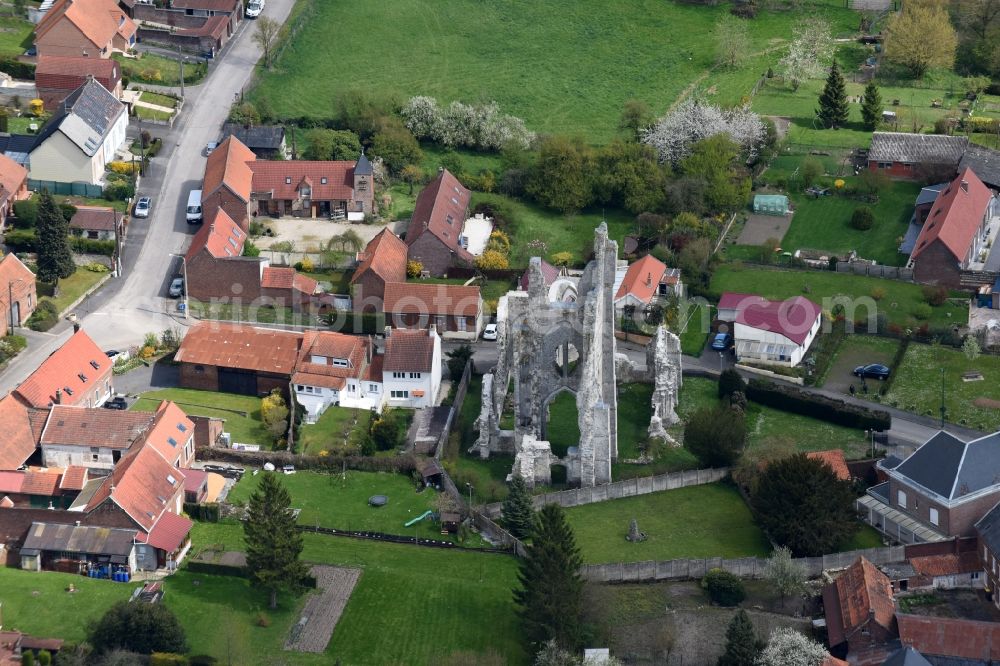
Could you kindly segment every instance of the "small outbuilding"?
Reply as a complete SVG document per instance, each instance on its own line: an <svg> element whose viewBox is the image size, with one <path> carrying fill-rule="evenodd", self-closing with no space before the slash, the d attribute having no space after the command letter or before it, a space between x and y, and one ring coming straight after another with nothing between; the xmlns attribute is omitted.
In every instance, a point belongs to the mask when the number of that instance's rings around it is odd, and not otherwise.
<svg viewBox="0 0 1000 666"><path fill-rule="evenodd" d="M457 533L461 519L460 514L451 512L443 512L440 514L441 534L452 534Z"/></svg>
<svg viewBox="0 0 1000 666"><path fill-rule="evenodd" d="M439 462L434 459L429 459L426 463L421 471L422 478L425 485L439 487L442 481L443 470Z"/></svg>
<svg viewBox="0 0 1000 666"><path fill-rule="evenodd" d="M787 195L767 194L760 194L754 196L753 209L755 213L770 215L786 215L789 211L789 203Z"/></svg>

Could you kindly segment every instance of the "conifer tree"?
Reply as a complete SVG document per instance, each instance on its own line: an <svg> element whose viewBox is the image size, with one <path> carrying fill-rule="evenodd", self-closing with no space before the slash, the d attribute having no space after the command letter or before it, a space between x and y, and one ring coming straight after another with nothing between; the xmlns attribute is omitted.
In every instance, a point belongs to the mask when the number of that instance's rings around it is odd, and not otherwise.
<svg viewBox="0 0 1000 666"><path fill-rule="evenodd" d="M880 93L873 80L865 88L862 100L862 107L861 111L865 128L869 130L875 130L882 118L883 109L883 105Z"/></svg>
<svg viewBox="0 0 1000 666"><path fill-rule="evenodd" d="M751 621L745 610L740 609L734 616L728 626L726 634L726 650L717 662L717 666L753 666L764 645L763 641L757 636Z"/></svg>
<svg viewBox="0 0 1000 666"><path fill-rule="evenodd" d="M534 651L552 639L561 647L572 650L579 647L582 606L583 582L579 575L582 559L571 528L566 521L562 508L550 503L542 508L538 515L533 533L533 540L519 566L520 588L514 590L514 598L522 624L524 635Z"/></svg>
<svg viewBox="0 0 1000 666"><path fill-rule="evenodd" d="M252 580L269 590L270 596L269 608L277 608L277 595L280 590L296 591L301 588L303 580L307 574L307 566L299 560L303 547L302 534L297 530L291 507L289 492L274 473L265 473L258 488L250 497L247 516L243 526L246 549L247 566Z"/></svg>
<svg viewBox="0 0 1000 666"><path fill-rule="evenodd" d="M819 98L819 107L817 114L822 124L826 127L835 129L845 125L848 119L849 111L846 95L845 83L835 59L823 90Z"/></svg>
<svg viewBox="0 0 1000 666"><path fill-rule="evenodd" d="M502 506L503 525L512 535L519 539L524 539L531 534L535 514L530 493L524 480L519 476L514 476L509 485L509 493Z"/></svg>
<svg viewBox="0 0 1000 666"><path fill-rule="evenodd" d="M37 278L43 282L56 284L59 279L68 277L76 271L69 242L69 225L52 196L46 189L40 194L36 220L38 265Z"/></svg>

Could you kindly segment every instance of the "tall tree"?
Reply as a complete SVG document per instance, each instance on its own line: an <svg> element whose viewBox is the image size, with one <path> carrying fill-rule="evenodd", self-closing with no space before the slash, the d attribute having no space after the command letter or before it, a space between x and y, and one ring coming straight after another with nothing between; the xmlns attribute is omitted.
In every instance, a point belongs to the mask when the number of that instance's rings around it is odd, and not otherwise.
<svg viewBox="0 0 1000 666"><path fill-rule="evenodd" d="M778 62L778 71L791 86L796 91L804 80L820 77L833 56L834 46L830 24L822 18L810 17L797 24L793 29L794 38L787 54Z"/></svg>
<svg viewBox="0 0 1000 666"><path fill-rule="evenodd" d="M771 633L766 646L757 660L756 666L820 666L828 655L823 646L791 628L784 627L776 629Z"/></svg>
<svg viewBox="0 0 1000 666"><path fill-rule="evenodd" d="M962 0L959 4L959 18L961 25L982 40L987 38L1000 21L1000 0Z"/></svg>
<svg viewBox="0 0 1000 666"><path fill-rule="evenodd" d="M274 19L266 16L262 16L256 19L256 29L252 37L253 42L260 48L263 53L263 62L264 66L270 68L272 62L274 49L282 32L282 24Z"/></svg>
<svg viewBox="0 0 1000 666"><path fill-rule="evenodd" d="M550 504L543 507L537 518L532 541L524 558L519 561L519 588L513 592L526 639L535 651L552 639L562 648L577 649L581 639L580 627L582 615L583 582L579 575L582 559L571 528L566 521L562 507Z"/></svg>
<svg viewBox="0 0 1000 666"><path fill-rule="evenodd" d="M723 407L700 409L693 414L685 426L684 433L684 445L699 461L703 465L710 467L723 467L733 464L742 450L746 439L746 425L744 415L739 411Z"/></svg>
<svg viewBox="0 0 1000 666"><path fill-rule="evenodd" d="M38 279L43 282L56 284L59 279L68 277L76 271L69 242L69 225L50 193L43 189L39 199L36 225L37 229Z"/></svg>
<svg viewBox="0 0 1000 666"><path fill-rule="evenodd" d="M749 31L745 21L728 14L718 20L715 25L716 61L719 66L726 68L737 68L749 57L751 44Z"/></svg>
<svg viewBox="0 0 1000 666"><path fill-rule="evenodd" d="M850 482L840 480L826 463L799 453L771 463L760 477L752 501L759 523L778 544L787 546L795 556L816 556L832 552L855 533L859 525L853 506L854 495Z"/></svg>
<svg viewBox="0 0 1000 666"><path fill-rule="evenodd" d="M887 60L906 68L919 79L931 68L942 68L949 69L953 66L958 42L956 31L952 25L946 4L935 0L914 0L903 4L902 10L890 18L885 30L884 45Z"/></svg>
<svg viewBox="0 0 1000 666"><path fill-rule="evenodd" d="M90 630L89 641L99 652L109 652L116 649L122 649L149 655L154 652L164 652L183 653L187 650L185 632L178 619L168 607L161 604L131 603L121 601L111 607Z"/></svg>
<svg viewBox="0 0 1000 666"><path fill-rule="evenodd" d="M695 143L690 155L681 162L681 169L685 176L703 178L706 184L704 198L712 212L727 212L741 209L746 205L751 187L751 181L746 170L741 164L741 156L739 146L726 134L718 134Z"/></svg>
<svg viewBox="0 0 1000 666"><path fill-rule="evenodd" d="M275 473L264 473L259 487L249 498L247 517L243 525L246 548L247 566L251 579L269 591L269 607L274 610L277 606L277 595L280 590L296 591L300 589L308 568L299 559L303 546L301 533L297 530L291 507L289 493Z"/></svg>
<svg viewBox="0 0 1000 666"><path fill-rule="evenodd" d="M514 536L522 540L530 536L534 522L535 516L531 495L523 478L519 476L514 476L509 483L508 494L502 505L503 526Z"/></svg>
<svg viewBox="0 0 1000 666"><path fill-rule="evenodd" d="M581 210L593 201L593 151L581 141L562 136L553 136L542 141L533 174L527 190L541 205L563 212L573 212Z"/></svg>
<svg viewBox="0 0 1000 666"><path fill-rule="evenodd" d="M767 560L765 568L765 578L779 594L784 605L785 599L789 596L801 593L805 589L806 573L805 568L793 559L790 549L784 546L779 546L772 553Z"/></svg>
<svg viewBox="0 0 1000 666"><path fill-rule="evenodd" d="M727 627L725 651L717 662L717 666L754 666L764 644L762 640L758 637L751 621L745 610L739 609Z"/></svg>
<svg viewBox="0 0 1000 666"><path fill-rule="evenodd" d="M817 114L822 124L828 128L838 128L846 124L849 114L849 108L846 95L845 83L835 59L828 75L824 89L819 98L819 106Z"/></svg>
<svg viewBox="0 0 1000 666"><path fill-rule="evenodd" d="M631 141L638 141L641 137L641 131L651 125L656 120L650 107L645 101L634 98L625 101L619 122L619 130L625 133Z"/></svg>
<svg viewBox="0 0 1000 666"><path fill-rule="evenodd" d="M863 94L861 111L864 125L867 130L875 130L882 119L883 108L883 104L879 89L875 84L873 80L867 84Z"/></svg>
<svg viewBox="0 0 1000 666"><path fill-rule="evenodd" d="M357 160L361 152L361 143L357 134L349 130L336 130L321 128L309 129L305 134L307 146L302 155L303 159L312 160Z"/></svg>

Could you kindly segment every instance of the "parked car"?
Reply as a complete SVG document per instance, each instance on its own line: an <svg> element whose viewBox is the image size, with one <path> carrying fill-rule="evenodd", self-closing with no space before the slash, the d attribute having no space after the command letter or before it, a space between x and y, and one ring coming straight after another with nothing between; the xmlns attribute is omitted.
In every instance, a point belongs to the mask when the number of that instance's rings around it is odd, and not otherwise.
<svg viewBox="0 0 1000 666"><path fill-rule="evenodd" d="M287 475L294 474L296 473L295 467L292 465L286 465L282 467L282 472Z"/></svg>
<svg viewBox="0 0 1000 666"><path fill-rule="evenodd" d="M137 218L148 218L151 206L151 197L145 196L138 199L134 209L134 216Z"/></svg>
<svg viewBox="0 0 1000 666"><path fill-rule="evenodd" d="M496 341L498 336L498 329L497 324L491 324L486 325L483 332L482 336L483 340L490 341Z"/></svg>
<svg viewBox="0 0 1000 666"><path fill-rule="evenodd" d="M261 14L265 6L265 0L251 0L246 7L245 15L249 18L256 18Z"/></svg>
<svg viewBox="0 0 1000 666"><path fill-rule="evenodd" d="M891 372L890 368L882 364L868 364L870 365L859 366L854 369L853 374L858 377L865 378L874 378L884 380L888 378Z"/></svg>
<svg viewBox="0 0 1000 666"><path fill-rule="evenodd" d="M25 51L23 55L27 57L33 57L37 56L37 50L36 46L32 45Z"/></svg>
<svg viewBox="0 0 1000 666"><path fill-rule="evenodd" d="M206 157L211 155L218 146L218 142L214 141L207 143L204 152L204 154Z"/></svg>
<svg viewBox="0 0 1000 666"><path fill-rule="evenodd" d="M711 343L711 349L719 351L724 351L730 348L733 343L733 338L731 334L727 333L717 333L714 337Z"/></svg>
<svg viewBox="0 0 1000 666"><path fill-rule="evenodd" d="M120 396L117 396L105 402L103 406L104 408L118 410L125 410L129 407L125 398Z"/></svg>
<svg viewBox="0 0 1000 666"><path fill-rule="evenodd" d="M176 277L171 281L168 292L170 297L177 298L183 295L185 287L183 277Z"/></svg>

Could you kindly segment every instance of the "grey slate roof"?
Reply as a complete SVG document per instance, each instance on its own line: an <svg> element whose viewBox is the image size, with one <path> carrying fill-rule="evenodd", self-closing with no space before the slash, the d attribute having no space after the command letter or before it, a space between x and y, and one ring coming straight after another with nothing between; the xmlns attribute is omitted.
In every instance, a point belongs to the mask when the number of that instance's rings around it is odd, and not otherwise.
<svg viewBox="0 0 1000 666"><path fill-rule="evenodd" d="M917 484L947 499L958 499L966 495L996 485L1000 485L1000 432L979 438L967 443L944 431L937 433L895 468L895 472Z"/></svg>
<svg viewBox="0 0 1000 666"><path fill-rule="evenodd" d="M1000 152L974 143L970 143L959 165L959 171L967 167L971 168L982 181L987 185L994 188L1000 188Z"/></svg>
<svg viewBox="0 0 1000 666"><path fill-rule="evenodd" d="M60 551L98 555L117 555L126 556L132 552L136 530L35 522L30 527L22 549L42 551Z"/></svg>
<svg viewBox="0 0 1000 666"><path fill-rule="evenodd" d="M285 130L283 126L267 125L252 126L248 128L242 125L234 123L227 123L223 125L222 140L231 135L235 137L253 151L259 149L274 151L281 150L285 137Z"/></svg>
<svg viewBox="0 0 1000 666"><path fill-rule="evenodd" d="M354 171L355 175L365 175L369 176L373 175L373 170L370 162L363 152L362 153L356 163L355 169Z"/></svg>
<svg viewBox="0 0 1000 666"><path fill-rule="evenodd" d="M1000 553L1000 503L997 504L974 525L983 542L987 545L992 552L996 553Z"/></svg>
<svg viewBox="0 0 1000 666"><path fill-rule="evenodd" d="M931 663L916 650L911 647L906 647L897 651L882 663L882 666L931 666Z"/></svg>
<svg viewBox="0 0 1000 666"><path fill-rule="evenodd" d="M923 204L932 203L936 200L941 191L948 187L949 182L945 182L932 185L929 185L922 188L915 202L915 206L919 206Z"/></svg>
<svg viewBox="0 0 1000 666"><path fill-rule="evenodd" d="M893 132L874 132L868 155L869 161L886 162L898 162L936 164L952 164L957 167L968 145L968 138L959 136L934 135Z"/></svg>
<svg viewBox="0 0 1000 666"><path fill-rule="evenodd" d="M93 134L85 140L75 132L66 135L89 156L93 156L121 114L125 112L125 107L118 99L94 79L88 81L74 91L60 104L55 108L53 116L46 124L37 136L33 147L37 147L56 131L60 129L67 116L72 115L77 116Z"/></svg>

